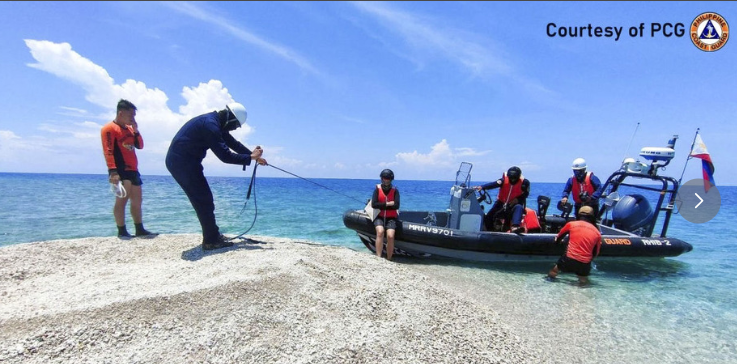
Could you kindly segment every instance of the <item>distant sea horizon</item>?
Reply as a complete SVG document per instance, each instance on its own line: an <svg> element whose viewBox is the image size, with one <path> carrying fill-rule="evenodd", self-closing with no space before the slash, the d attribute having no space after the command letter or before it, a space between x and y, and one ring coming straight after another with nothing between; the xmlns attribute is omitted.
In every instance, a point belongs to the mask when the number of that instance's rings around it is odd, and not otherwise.
<svg viewBox="0 0 737 364"><path fill-rule="evenodd" d="M550 345L552 351L561 346L571 350L587 350L575 356L590 358L590 362L650 363L737 363L737 257L737 207L724 203L714 219L702 224L692 224L676 213L673 217L667 234L693 244L694 250L677 257L655 260L597 260L591 276L592 285L586 288L577 287L575 276L563 274L554 284L543 279L554 262L519 263L515 262L480 263L436 258L420 259L403 258L394 262L419 269L449 285L462 294L481 300L498 312L502 320L527 339ZM305 179L290 177L255 177L251 198L246 198L251 179L249 174L241 177L208 177L215 199L217 221L223 233L285 238L343 247L370 254L354 232L343 225L342 216L345 211L363 209L378 181L374 179ZM8 246L34 242L63 243L57 240L117 235L112 210L114 198L105 174L2 173L0 177L0 251ZM200 234L200 226L189 201L171 176L143 175L143 213L145 228L165 234ZM396 180L395 184L401 193L401 209L443 211L448 207L452 181L416 181ZM565 183L537 183L533 182L529 205L541 194L557 201ZM723 201L732 201L737 195L737 187L718 186ZM128 229L134 228L127 212ZM489 181L470 181L475 185Z"/></svg>
<svg viewBox="0 0 737 364"><path fill-rule="evenodd" d="M284 176L280 177L271 176L265 177L257 176L257 178L278 178L316 180L377 180L372 178L358 178L336 177L308 177L300 176L296 177L285 174ZM1 174L30 174L53 175L77 175L100 176L108 176L104 173L79 173L71 172L67 173L47 172L20 172L5 171L0 173ZM396 181L425 182L455 182L451 179L445 180L437 179L399 179ZM205 172L205 177L226 178L245 178L250 180L251 176L250 175L210 175ZM143 174L142 177L150 176L153 177L164 177L171 176L168 174ZM560 181L553 182L549 181L532 181L535 183L543 183L548 184L565 183L565 181L560 182ZM718 188L725 187L735 187L736 185L720 185L715 186ZM603 184L608 176L609 175L603 177L597 174ZM695 178L684 178L682 182L684 183Z"/></svg>

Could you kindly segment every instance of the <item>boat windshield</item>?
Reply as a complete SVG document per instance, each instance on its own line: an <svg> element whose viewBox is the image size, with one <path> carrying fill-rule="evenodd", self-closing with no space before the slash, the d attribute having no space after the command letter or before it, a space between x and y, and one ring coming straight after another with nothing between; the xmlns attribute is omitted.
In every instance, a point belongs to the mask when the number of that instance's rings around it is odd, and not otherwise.
<svg viewBox="0 0 737 364"><path fill-rule="evenodd" d="M470 173L472 168L472 164L467 162L462 162L456 174L455 186L469 187L471 175Z"/></svg>

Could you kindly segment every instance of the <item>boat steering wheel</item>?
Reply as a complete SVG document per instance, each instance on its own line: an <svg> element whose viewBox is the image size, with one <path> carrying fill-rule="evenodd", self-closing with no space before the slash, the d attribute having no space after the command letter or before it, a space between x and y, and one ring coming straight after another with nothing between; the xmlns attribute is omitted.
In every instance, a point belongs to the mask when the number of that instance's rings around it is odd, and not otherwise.
<svg viewBox="0 0 737 364"><path fill-rule="evenodd" d="M478 203L484 202L489 205L491 205L493 201L491 195L487 193L487 191L482 189L476 191L477 199Z"/></svg>

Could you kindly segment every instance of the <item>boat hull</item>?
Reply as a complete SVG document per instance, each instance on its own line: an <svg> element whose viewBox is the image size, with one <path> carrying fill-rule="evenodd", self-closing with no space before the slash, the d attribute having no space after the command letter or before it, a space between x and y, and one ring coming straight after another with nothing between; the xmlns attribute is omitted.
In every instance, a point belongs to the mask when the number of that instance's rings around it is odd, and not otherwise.
<svg viewBox="0 0 737 364"><path fill-rule="evenodd" d="M481 231L474 232L429 225L422 220L431 212L423 211L402 212L401 221L395 235L395 254L416 257L439 256L458 259L477 261L512 261L547 260L556 259L565 253L566 244L559 244L555 242L556 233L519 234ZM623 232L616 234L602 234L603 242L598 259L619 258L655 258L674 257L693 250L691 245L678 239L673 238L643 237ZM344 226L355 231L368 249L375 252L375 229L368 216L361 210L348 210L343 215ZM434 215L440 217L438 225L442 225L443 212L433 212Z"/></svg>

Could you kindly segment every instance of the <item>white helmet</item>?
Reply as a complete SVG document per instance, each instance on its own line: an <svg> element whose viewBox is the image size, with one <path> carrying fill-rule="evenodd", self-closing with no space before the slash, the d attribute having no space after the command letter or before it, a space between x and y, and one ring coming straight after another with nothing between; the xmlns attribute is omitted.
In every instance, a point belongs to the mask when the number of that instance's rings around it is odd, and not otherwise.
<svg viewBox="0 0 737 364"><path fill-rule="evenodd" d="M582 158L578 158L574 160L572 164L572 169L575 170L585 170L587 166L586 161Z"/></svg>
<svg viewBox="0 0 737 364"><path fill-rule="evenodd" d="M245 108L242 104L235 102L226 105L226 107L236 118L238 123L238 127L242 126L246 121L247 117L247 113Z"/></svg>

